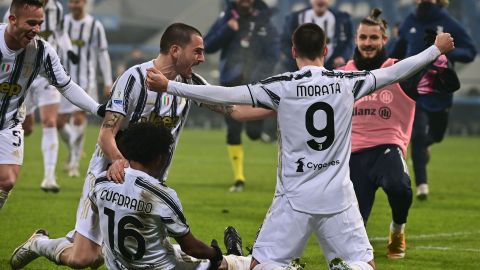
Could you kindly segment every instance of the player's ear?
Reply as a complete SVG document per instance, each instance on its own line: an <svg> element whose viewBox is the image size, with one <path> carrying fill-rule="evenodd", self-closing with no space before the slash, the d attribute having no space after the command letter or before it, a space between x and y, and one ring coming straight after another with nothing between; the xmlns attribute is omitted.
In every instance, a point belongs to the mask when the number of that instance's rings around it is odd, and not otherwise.
<svg viewBox="0 0 480 270"><path fill-rule="evenodd" d="M172 45L170 48L169 52L170 54L171 55L176 58L177 58L181 49L180 46L176 45Z"/></svg>
<svg viewBox="0 0 480 270"><path fill-rule="evenodd" d="M292 58L295 59L299 56L298 55L296 48L293 46L292 45L291 52Z"/></svg>
<svg viewBox="0 0 480 270"><path fill-rule="evenodd" d="M17 18L16 17L14 14L10 14L8 17L9 22L10 24L14 24L15 23Z"/></svg>
<svg viewBox="0 0 480 270"><path fill-rule="evenodd" d="M325 45L324 52L323 56L326 57L328 53L328 47L326 46Z"/></svg>

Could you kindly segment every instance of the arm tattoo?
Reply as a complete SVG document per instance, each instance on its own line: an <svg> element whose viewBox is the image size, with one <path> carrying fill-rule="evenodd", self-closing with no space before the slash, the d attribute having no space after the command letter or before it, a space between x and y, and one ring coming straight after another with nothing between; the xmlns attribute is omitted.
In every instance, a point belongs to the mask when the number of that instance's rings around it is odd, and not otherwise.
<svg viewBox="0 0 480 270"><path fill-rule="evenodd" d="M221 105L215 105L202 103L201 106L206 108L214 112L216 112L224 115L225 116L230 117L234 110L234 106L230 105L225 106Z"/></svg>
<svg viewBox="0 0 480 270"><path fill-rule="evenodd" d="M105 119L102 125L102 128L111 129L115 128L119 121L123 116L121 114L117 113L112 113L109 117Z"/></svg>

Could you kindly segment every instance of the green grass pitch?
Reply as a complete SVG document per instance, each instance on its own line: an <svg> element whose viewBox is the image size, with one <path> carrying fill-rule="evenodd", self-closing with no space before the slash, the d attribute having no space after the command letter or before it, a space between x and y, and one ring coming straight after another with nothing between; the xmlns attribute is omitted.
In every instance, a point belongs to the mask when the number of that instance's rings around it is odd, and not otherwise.
<svg viewBox="0 0 480 270"><path fill-rule="evenodd" d="M419 202L414 198L407 226L407 254L405 259L393 261L386 258L386 240L390 219L390 209L383 191L379 190L367 230L375 250L376 269L480 269L480 138L448 137L442 143L431 148L432 157L429 166L430 190L431 194L427 202ZM177 191L182 201L186 216L194 234L208 244L213 237L223 242L223 229L229 225L235 226L243 236L244 246L251 245L258 227L261 223L271 202L274 190L277 156L277 145L249 141L244 138L246 158L245 168L247 180L246 189L243 193L232 194L226 191L233 181L225 144L224 131L217 130L211 131L186 130L180 140L169 177L168 184ZM9 269L8 261L14 248L28 238L36 228L46 228L52 237L61 237L74 227L76 209L84 178L69 179L61 169L66 155L65 146L61 146L57 174L61 190L59 194L45 193L39 189L43 174L40 146L41 129L38 125L33 135L25 140L25 160L19 179L4 209L0 211L0 269ZM314 238L309 241L301 260L307 263L306 269L328 269ZM81 171L84 175L98 132L98 127L89 127ZM63 269L41 258L29 265L26 269Z"/></svg>

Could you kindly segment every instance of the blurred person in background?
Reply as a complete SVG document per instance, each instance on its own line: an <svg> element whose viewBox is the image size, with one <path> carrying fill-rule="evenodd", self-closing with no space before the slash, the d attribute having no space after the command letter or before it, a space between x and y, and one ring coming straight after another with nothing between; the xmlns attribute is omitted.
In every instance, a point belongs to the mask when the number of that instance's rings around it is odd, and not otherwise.
<svg viewBox="0 0 480 270"><path fill-rule="evenodd" d="M334 69L339 67L345 65L346 61L351 58L353 51L353 28L349 13L347 13L330 8L331 0L310 0L311 7L293 13L286 18L284 29L281 39L281 48L283 65L286 71L295 71L298 69L294 59L291 55L291 48L292 44L291 37L294 30L300 25L304 23L314 23L320 26L325 32L327 36L327 44L328 52L326 57L325 68L330 69Z"/></svg>
<svg viewBox="0 0 480 270"><path fill-rule="evenodd" d="M271 10L262 0L237 0L228 3L224 10L205 36L205 50L206 54L221 51L220 62L220 85L225 86L235 86L247 83L251 83L272 75L279 56L279 37L276 29L271 21ZM230 190L232 192L239 192L243 190L245 183L244 168L244 152L241 139L243 124L226 116L227 132L227 146L234 173L234 183ZM263 120L245 122L245 126L248 137L253 140L261 139L263 128Z"/></svg>
<svg viewBox="0 0 480 270"><path fill-rule="evenodd" d="M71 12L65 16L64 27L71 39L74 52L79 56L79 61L76 65L70 61L64 61L64 66L71 75L73 81L79 84L91 96L98 101L97 84L97 63L100 68L102 75L104 88L103 92L105 96L108 96L112 83L112 74L110 57L108 51L108 46L105 31L101 22L97 20L86 11L87 0L69 0L68 5ZM87 123L87 114L62 97L60 105L58 121L57 125L62 139L67 145L69 149L69 157L65 167L70 177L80 177L79 165L83 149L84 138L84 134Z"/></svg>
<svg viewBox="0 0 480 270"><path fill-rule="evenodd" d="M421 51L425 48L424 38L427 30L433 31L437 33L446 32L450 33L455 40L455 49L446 55L451 66L456 62L468 63L473 61L476 55L476 49L473 41L464 28L453 18L449 14L446 9L449 3L449 0L417 0L417 7L405 20L400 27L399 32L399 38L391 55L392 57L400 59L414 55ZM412 134L412 158L417 189L416 193L417 199L424 200L427 198L429 191L427 180L427 171L426 166L430 158L429 146L442 141L447 128L449 111L452 105L453 94L440 92L429 95L422 95L417 99L415 117Z"/></svg>

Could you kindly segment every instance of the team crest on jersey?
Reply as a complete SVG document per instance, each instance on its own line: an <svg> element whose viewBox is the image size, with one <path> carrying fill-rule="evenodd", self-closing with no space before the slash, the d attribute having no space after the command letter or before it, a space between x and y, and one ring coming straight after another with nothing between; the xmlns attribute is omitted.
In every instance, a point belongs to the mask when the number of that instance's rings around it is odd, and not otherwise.
<svg viewBox="0 0 480 270"><path fill-rule="evenodd" d="M3 63L2 65L1 63L1 68L2 72L6 72L10 71L11 67L11 65L9 64Z"/></svg>

